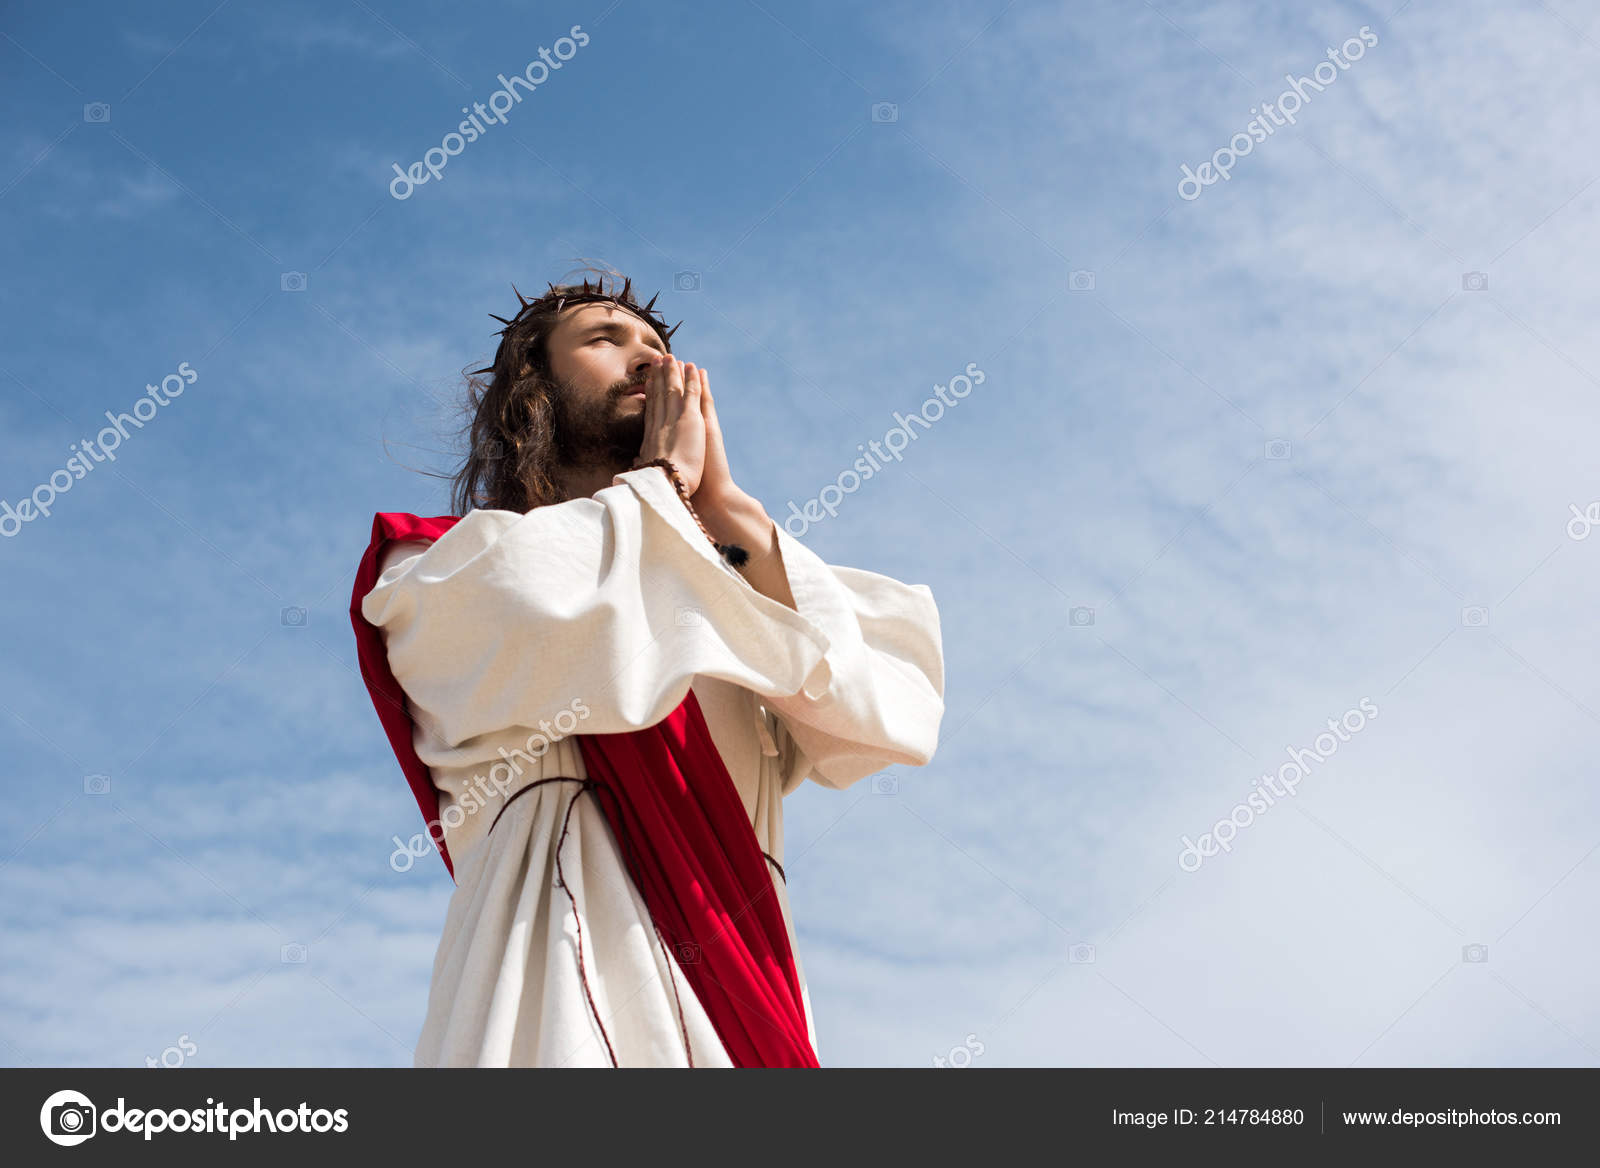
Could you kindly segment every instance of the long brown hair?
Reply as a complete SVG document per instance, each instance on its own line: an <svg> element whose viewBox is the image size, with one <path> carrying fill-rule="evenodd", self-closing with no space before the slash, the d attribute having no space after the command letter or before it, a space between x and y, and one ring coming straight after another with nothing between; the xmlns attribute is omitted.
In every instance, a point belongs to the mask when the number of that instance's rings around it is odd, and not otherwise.
<svg viewBox="0 0 1600 1168"><path fill-rule="evenodd" d="M549 291L530 301L513 286L521 307L511 320L489 313L506 327L490 366L467 372L467 395L461 411L469 418L462 430L468 440L464 463L452 478L451 512L462 517L473 508L498 509L525 512L542 505L566 501L566 495L555 475L557 465L553 397L562 391L550 368L547 341L564 308L587 302L610 302L640 317L657 333L670 354L673 332L653 308L657 296L642 306L633 297L630 278L624 278L621 289L606 286L605 272L592 285L586 275L581 284L547 284Z"/></svg>

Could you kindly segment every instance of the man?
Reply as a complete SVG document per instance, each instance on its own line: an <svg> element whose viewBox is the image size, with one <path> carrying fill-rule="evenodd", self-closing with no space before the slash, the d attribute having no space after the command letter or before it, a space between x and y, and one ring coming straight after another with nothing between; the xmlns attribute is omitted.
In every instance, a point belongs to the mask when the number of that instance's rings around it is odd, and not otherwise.
<svg viewBox="0 0 1600 1168"><path fill-rule="evenodd" d="M924 766L932 757L945 704L940 620L930 590L859 569L826 565L733 482L706 370L676 358L653 303L587 280L526 301L506 327L487 381L471 381L468 455L454 483L455 518L379 514L351 605L365 677L414 791L456 885L435 960L416 1066L816 1066L816 1035L785 891L782 799L806 779L840 790L891 764Z"/></svg>

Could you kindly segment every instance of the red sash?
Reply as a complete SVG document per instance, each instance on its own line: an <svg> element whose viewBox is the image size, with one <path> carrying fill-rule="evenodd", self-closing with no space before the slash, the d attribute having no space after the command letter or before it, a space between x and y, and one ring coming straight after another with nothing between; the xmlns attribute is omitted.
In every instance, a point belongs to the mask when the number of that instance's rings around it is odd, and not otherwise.
<svg viewBox="0 0 1600 1168"><path fill-rule="evenodd" d="M693 690L657 725L624 733L576 735L591 786L618 842L631 878L736 1067L818 1067L810 1042L793 957L767 864L735 786L713 742ZM423 518L404 513L378 513L353 588L351 611L361 671L378 714L451 879L454 868L438 826L439 800L428 770L416 754L405 694L391 671L380 631L362 616L361 601L376 584L384 549L390 541L436 540L459 520L454 516Z"/></svg>

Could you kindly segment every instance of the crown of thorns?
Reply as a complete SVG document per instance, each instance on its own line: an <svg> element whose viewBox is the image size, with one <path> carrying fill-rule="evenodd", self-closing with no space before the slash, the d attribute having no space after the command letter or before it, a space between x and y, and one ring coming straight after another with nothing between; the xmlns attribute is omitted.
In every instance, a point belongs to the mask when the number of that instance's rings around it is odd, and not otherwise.
<svg viewBox="0 0 1600 1168"><path fill-rule="evenodd" d="M471 372L472 374L491 373L500 361L505 345L519 324L535 313L548 313L557 317L566 306L599 301L616 304L640 317L653 326L668 344L682 322L667 329L663 316L653 308L659 293L652 296L649 303L639 305L631 293L631 278L625 278L620 292L607 292L602 278L593 284L585 277L582 284L567 292L560 292L553 283L547 282L548 292L530 301L512 284L521 306L516 315L510 320L493 313L487 314L505 326L496 333L502 338L491 365Z"/></svg>

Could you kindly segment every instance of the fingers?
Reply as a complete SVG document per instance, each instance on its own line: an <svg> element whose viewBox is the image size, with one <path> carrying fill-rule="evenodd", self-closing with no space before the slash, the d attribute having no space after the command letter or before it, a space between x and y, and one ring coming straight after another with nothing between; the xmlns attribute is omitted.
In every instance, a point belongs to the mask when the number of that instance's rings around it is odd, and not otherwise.
<svg viewBox="0 0 1600 1168"><path fill-rule="evenodd" d="M662 357L662 406L661 417L664 424L670 425L687 412L698 409L698 380L687 373L685 363L670 354Z"/></svg>
<svg viewBox="0 0 1600 1168"><path fill-rule="evenodd" d="M702 365L696 372L696 379L699 383L699 394L701 394L701 410L705 412L707 419L715 418L715 411L717 407L710 396L710 375Z"/></svg>
<svg viewBox="0 0 1600 1168"><path fill-rule="evenodd" d="M690 393L687 382L696 381L694 390L698 389L697 379L686 377L685 363L669 354L660 354L652 358L650 375L646 387L645 423L647 434L653 421L659 416L663 424L668 424L680 414Z"/></svg>
<svg viewBox="0 0 1600 1168"><path fill-rule="evenodd" d="M676 418L687 414L699 417L702 413L700 397L700 380L694 364L669 357L671 365L668 376L674 408L669 416Z"/></svg>
<svg viewBox="0 0 1600 1168"><path fill-rule="evenodd" d="M696 439L704 435L704 419L701 401L702 388L706 383L704 371L692 363L682 361L670 354L659 353L652 356L645 386L644 424L641 458L646 450L659 454L664 449L676 448L680 440L678 436L685 423L691 428Z"/></svg>
<svg viewBox="0 0 1600 1168"><path fill-rule="evenodd" d="M709 387L709 379L705 369L700 369L698 379L701 392L700 396L702 411L706 422L708 441L720 454L722 448L722 434Z"/></svg>
<svg viewBox="0 0 1600 1168"><path fill-rule="evenodd" d="M708 439L714 442L720 440L720 428L716 419L714 403L710 392L708 372L702 367L697 367L695 371L694 381L698 392L700 408L706 424Z"/></svg>
<svg viewBox="0 0 1600 1168"><path fill-rule="evenodd" d="M682 384L685 410L701 410L700 393L700 377L696 366L691 362L678 362L678 370Z"/></svg>
<svg viewBox="0 0 1600 1168"><path fill-rule="evenodd" d="M658 401L664 376L664 364L658 359L653 358L644 386L645 392L644 427L645 441L649 442L649 437L653 432L660 407Z"/></svg>

